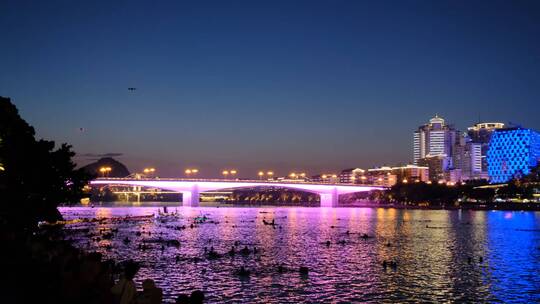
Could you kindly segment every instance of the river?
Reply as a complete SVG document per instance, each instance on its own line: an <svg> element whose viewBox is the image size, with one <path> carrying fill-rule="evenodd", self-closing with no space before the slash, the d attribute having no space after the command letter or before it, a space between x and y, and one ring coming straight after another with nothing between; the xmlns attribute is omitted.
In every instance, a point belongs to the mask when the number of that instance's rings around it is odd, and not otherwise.
<svg viewBox="0 0 540 304"><path fill-rule="evenodd" d="M195 289L203 290L209 302L245 302L276 303L299 302L469 302L540 303L540 212L528 212L437 210L406 210L375 208L244 207L210 207L186 208L169 205L168 212L177 214L159 218L136 218L119 221L84 222L66 226L76 246L88 250L102 252L105 257L121 261L130 258L141 262L142 267L136 278L138 285L146 278L152 278L164 292L164 299L170 303L180 293L189 293ZM163 208L159 205L133 206L115 204L111 206L85 207L81 206L60 208L65 219L86 218L108 218L157 214ZM112 239L96 238L100 230L104 232L119 229ZM216 259L209 259L204 252L212 247L222 256ZM251 275L240 277L236 272L242 266L251 271ZM303 276L298 270L300 266L309 267L309 273ZM242 255L237 251L247 246L250 254ZM165 243L166 240L179 240L180 246ZM237 252L233 257L228 252L235 243ZM388 266L390 261L396 261L397 267ZM145 250L139 248L144 242L149 247ZM263 220L267 222L274 220L275 225L264 224ZM283 266L284 272L277 271L279 264ZM383 261L388 261L387 268L382 266ZM131 242L122 242L127 237Z"/></svg>

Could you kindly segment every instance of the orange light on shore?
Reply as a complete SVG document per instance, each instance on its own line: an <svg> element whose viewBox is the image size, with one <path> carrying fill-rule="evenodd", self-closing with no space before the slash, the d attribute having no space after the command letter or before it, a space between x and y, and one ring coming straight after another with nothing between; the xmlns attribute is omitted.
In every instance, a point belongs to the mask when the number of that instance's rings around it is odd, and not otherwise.
<svg viewBox="0 0 540 304"><path fill-rule="evenodd" d="M112 168L110 167L100 167L99 171L102 173L102 176L108 175L108 173L112 171Z"/></svg>

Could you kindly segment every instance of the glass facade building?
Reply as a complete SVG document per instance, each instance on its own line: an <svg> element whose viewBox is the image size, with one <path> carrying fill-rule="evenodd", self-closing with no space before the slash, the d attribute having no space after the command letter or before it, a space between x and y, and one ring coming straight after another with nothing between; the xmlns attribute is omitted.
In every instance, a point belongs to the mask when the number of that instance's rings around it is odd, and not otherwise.
<svg viewBox="0 0 540 304"><path fill-rule="evenodd" d="M491 183L504 183L515 177L523 176L529 174L531 169L537 165L540 159L540 133L530 129L520 128L511 128L507 129L499 129L494 132L491 137L487 153L487 161L489 178Z"/></svg>

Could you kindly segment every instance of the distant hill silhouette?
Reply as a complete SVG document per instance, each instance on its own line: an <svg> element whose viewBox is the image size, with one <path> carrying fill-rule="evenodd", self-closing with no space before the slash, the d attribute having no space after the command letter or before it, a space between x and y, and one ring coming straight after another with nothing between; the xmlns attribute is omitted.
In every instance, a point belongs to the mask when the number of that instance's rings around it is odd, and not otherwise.
<svg viewBox="0 0 540 304"><path fill-rule="evenodd" d="M84 170L90 174L91 174L101 178L102 174L99 170L102 167L110 167L111 171L105 176L112 177L120 177L120 178L128 176L130 173L126 166L118 161L114 159L109 157L99 159L98 161L89 164L83 167L83 171Z"/></svg>

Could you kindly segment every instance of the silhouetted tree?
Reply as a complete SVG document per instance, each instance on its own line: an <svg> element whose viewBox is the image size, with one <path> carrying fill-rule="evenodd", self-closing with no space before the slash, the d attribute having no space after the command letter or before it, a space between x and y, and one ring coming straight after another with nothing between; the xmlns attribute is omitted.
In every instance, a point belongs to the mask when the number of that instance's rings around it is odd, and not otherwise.
<svg viewBox="0 0 540 304"><path fill-rule="evenodd" d="M75 154L71 149L71 145L63 144L56 148L54 141L36 140L34 128L19 116L18 110L11 102L9 98L0 97L0 137L2 141L0 148L0 156L4 170L0 171L0 217L9 224L29 228L36 227L37 222L41 220L55 220L61 218L56 206L63 203L68 204L78 202L83 196L83 188L89 180L89 176L81 170L75 168L72 158Z"/></svg>

